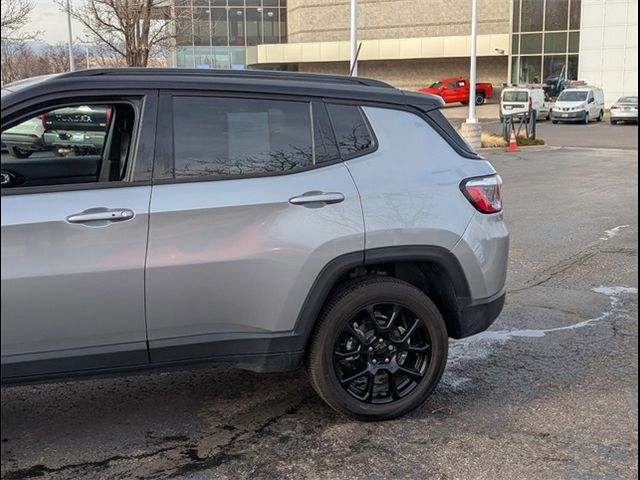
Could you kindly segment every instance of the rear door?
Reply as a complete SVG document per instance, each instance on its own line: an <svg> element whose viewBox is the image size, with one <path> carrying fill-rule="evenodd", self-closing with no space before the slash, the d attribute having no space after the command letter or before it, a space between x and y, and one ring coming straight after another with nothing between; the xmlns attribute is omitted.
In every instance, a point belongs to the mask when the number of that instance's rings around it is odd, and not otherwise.
<svg viewBox="0 0 640 480"><path fill-rule="evenodd" d="M164 126L156 169L160 177L155 182L151 203L146 297L148 334L152 362L251 352L256 344L272 352L275 338L291 334L303 304L317 277L328 262L346 253L362 252L364 245L364 225L357 190L339 154L324 104L318 101L280 97L193 96L186 92L161 95L161 118L172 123Z"/></svg>
<svg viewBox="0 0 640 480"><path fill-rule="evenodd" d="M83 116L88 111L111 109L111 119L93 132L102 135L102 141L91 149L84 142L84 126L65 127L66 152L50 150L33 153L28 159L17 159L2 153L2 246L1 250L2 300L2 375L4 380L16 377L142 364L148 361L144 315L144 269L148 224L148 210L151 191L150 178L153 150L157 96L156 92L139 92L131 97L94 97L90 101L71 98L55 108L64 108ZM44 113L34 108L31 117Z"/></svg>

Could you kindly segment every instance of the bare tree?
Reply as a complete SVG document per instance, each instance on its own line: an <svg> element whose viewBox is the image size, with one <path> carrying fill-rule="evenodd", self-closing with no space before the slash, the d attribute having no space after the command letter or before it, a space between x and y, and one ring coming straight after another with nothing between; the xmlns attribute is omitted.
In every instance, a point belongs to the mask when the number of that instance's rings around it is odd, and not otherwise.
<svg viewBox="0 0 640 480"><path fill-rule="evenodd" d="M91 42L97 45L103 45L124 59L127 66L136 67L146 67L153 52L165 46L173 38L172 27L173 20L170 11L170 3L166 0L84 0L81 5L70 9L71 15L83 25ZM66 3L62 0L56 0L59 6L66 11Z"/></svg>
<svg viewBox="0 0 640 480"><path fill-rule="evenodd" d="M2 74L1 79L3 84L35 76L48 74L65 72L69 70L69 65L68 46L63 43L35 50L27 42L16 42L14 43L7 43L2 45ZM74 57L76 64L81 63L83 56L79 48L74 47Z"/></svg>
<svg viewBox="0 0 640 480"><path fill-rule="evenodd" d="M27 24L30 16L34 8L34 3L30 0L0 0L0 6L1 16L0 23L1 39L3 43L8 42L13 42L24 41L37 38L38 32L33 32L29 33L22 31L23 27Z"/></svg>

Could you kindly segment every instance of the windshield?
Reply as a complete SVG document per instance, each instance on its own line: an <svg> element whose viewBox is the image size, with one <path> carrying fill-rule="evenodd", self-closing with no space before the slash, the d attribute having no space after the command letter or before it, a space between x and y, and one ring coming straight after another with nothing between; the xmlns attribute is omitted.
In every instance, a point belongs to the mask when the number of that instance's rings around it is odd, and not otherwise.
<svg viewBox="0 0 640 480"><path fill-rule="evenodd" d="M588 92L584 91L578 91L564 90L560 95L557 101L574 102L581 101L585 101L587 98Z"/></svg>
<svg viewBox="0 0 640 480"><path fill-rule="evenodd" d="M442 83L440 82L436 82L432 84L431 83L430 88L438 88L442 86Z"/></svg>
<svg viewBox="0 0 640 480"><path fill-rule="evenodd" d="M618 101L618 103L623 103L638 104L638 97L634 96L631 96L627 97L621 97Z"/></svg>
<svg viewBox="0 0 640 480"><path fill-rule="evenodd" d="M503 91L503 102L528 102L528 91Z"/></svg>

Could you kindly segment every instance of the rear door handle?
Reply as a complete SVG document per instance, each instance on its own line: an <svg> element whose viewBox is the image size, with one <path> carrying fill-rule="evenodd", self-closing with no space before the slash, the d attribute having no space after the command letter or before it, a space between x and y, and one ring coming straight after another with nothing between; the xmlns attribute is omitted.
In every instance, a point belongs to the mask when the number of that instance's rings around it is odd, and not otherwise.
<svg viewBox="0 0 640 480"><path fill-rule="evenodd" d="M69 223L88 224L98 226L113 222L119 222L129 220L134 217L134 211L129 209L118 209L92 208L76 214L69 215L66 219Z"/></svg>
<svg viewBox="0 0 640 480"><path fill-rule="evenodd" d="M341 193L337 192L332 192L310 191L299 196L293 197L288 201L294 205L321 204L332 204L339 203L345 200L345 196Z"/></svg>

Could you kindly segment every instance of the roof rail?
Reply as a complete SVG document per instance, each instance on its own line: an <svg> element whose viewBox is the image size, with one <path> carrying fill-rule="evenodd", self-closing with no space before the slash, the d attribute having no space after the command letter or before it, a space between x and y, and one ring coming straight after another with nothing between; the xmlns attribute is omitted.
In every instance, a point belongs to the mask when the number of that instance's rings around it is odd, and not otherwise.
<svg viewBox="0 0 640 480"><path fill-rule="evenodd" d="M382 81L363 77L355 77L323 74L265 70L230 70L206 69L160 68L123 68L85 69L63 74L56 78L71 78L105 76L151 76L155 75L164 76L184 76L223 78L235 78L239 77L257 79L273 79L351 84L355 84L373 87L396 88Z"/></svg>

